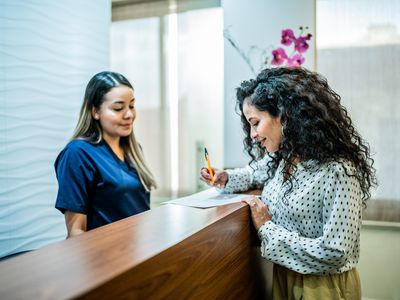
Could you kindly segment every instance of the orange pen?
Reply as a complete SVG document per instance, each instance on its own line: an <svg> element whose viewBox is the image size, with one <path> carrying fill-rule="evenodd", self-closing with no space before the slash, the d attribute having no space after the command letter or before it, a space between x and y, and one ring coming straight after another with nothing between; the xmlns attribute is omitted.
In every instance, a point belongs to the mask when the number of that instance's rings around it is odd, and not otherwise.
<svg viewBox="0 0 400 300"><path fill-rule="evenodd" d="M208 167L209 174L211 175L211 183L213 186L214 182L214 175L211 165L209 158L208 153L206 148L204 148L205 154L205 159L207 163Z"/></svg>

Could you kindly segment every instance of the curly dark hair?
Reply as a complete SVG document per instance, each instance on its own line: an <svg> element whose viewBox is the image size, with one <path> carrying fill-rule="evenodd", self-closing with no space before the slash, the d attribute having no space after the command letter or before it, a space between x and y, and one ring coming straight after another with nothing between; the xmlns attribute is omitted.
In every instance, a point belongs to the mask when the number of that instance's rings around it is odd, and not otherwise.
<svg viewBox="0 0 400 300"><path fill-rule="evenodd" d="M237 110L241 118L243 129L246 135L244 142L245 149L251 158L250 163L268 154L270 157L268 179L272 177L281 161L285 160L284 175L290 182L290 190L293 184L289 169L297 167L292 163L295 158L301 161L314 160L320 165L335 161L341 163L348 176L355 176L359 182L363 193L363 203L371 197L370 190L371 186L375 186L377 182L373 165L374 161L371 157L369 146L356 131L345 107L340 103L341 97L330 88L326 79L317 73L301 68L272 68L261 71L256 78L245 81L237 88ZM250 125L243 113L243 105L245 101L260 111L266 111L273 117L280 117L283 128L282 140L278 151L272 154L268 152L250 137ZM343 165L345 161L352 163L356 170L355 174L347 174L347 168Z"/></svg>

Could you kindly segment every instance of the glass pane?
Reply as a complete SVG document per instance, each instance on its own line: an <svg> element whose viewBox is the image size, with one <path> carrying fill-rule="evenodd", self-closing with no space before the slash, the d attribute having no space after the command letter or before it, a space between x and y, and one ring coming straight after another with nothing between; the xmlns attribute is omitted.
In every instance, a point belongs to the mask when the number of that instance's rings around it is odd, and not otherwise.
<svg viewBox="0 0 400 300"><path fill-rule="evenodd" d="M199 168L205 166L204 155L204 147L207 147L213 167L221 168L223 164L222 160L223 152L223 60L223 21L221 8L213 8L211 9L194 10L189 12L178 14L178 82L179 104L179 156L180 160L179 173L179 189L181 194L193 193L206 187L199 180Z"/></svg>
<svg viewBox="0 0 400 300"><path fill-rule="evenodd" d="M113 70L123 73L131 80L136 92L138 116L134 126L137 136L143 147L146 156L159 184L159 189L155 191L156 202L171 195L171 177L178 173L178 195L190 194L206 187L199 182L199 170L204 164L204 147L208 148L213 166L222 167L223 145L223 25L221 7L184 12L177 15L177 47L170 49L167 42L171 29L166 24L167 18L150 18L113 22L111 32L111 65ZM171 103L167 103L168 78L164 77L171 55L178 55L178 146L178 165L172 174L170 159L170 152L173 147L170 137L177 133L169 132L176 129L170 126L170 107Z"/></svg>
<svg viewBox="0 0 400 300"><path fill-rule="evenodd" d="M373 152L378 176L379 186L373 194L373 198L381 200L400 200L400 161L398 157L400 150L399 134L400 130L400 59L400 2L396 0L318 0L317 5L317 29L318 71L327 77L333 89L341 95L343 104L347 107L357 129L370 144Z"/></svg>
<svg viewBox="0 0 400 300"><path fill-rule="evenodd" d="M111 26L111 69L125 75L131 82L135 90L137 113L137 117L134 124L135 133L144 151L145 157L150 167L156 178L159 188L151 196L157 196L168 190L168 185L165 174L168 174L164 162L166 161L165 150L169 146L164 143L164 137L165 135L163 114L165 114L161 101L160 50L160 19L157 17L150 18L113 22Z"/></svg>

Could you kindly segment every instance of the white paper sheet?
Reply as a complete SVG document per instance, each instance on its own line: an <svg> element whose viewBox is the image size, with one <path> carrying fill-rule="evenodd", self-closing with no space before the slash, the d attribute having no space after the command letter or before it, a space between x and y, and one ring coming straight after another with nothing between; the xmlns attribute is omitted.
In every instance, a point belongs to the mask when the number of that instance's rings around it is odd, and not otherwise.
<svg viewBox="0 0 400 300"><path fill-rule="evenodd" d="M215 188L209 189L189 196L167 201L161 204L174 204L193 207L201 208L205 208L219 206L232 203L239 202L244 198L248 197L251 195L241 194L219 194Z"/></svg>

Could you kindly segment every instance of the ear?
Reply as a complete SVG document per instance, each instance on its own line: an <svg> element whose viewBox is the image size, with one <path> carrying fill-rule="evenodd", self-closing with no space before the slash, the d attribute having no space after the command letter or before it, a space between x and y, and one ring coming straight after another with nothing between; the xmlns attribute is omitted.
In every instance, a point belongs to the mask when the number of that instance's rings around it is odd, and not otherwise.
<svg viewBox="0 0 400 300"><path fill-rule="evenodd" d="M92 110L92 116L95 120L99 120L99 115L95 107L93 107Z"/></svg>

